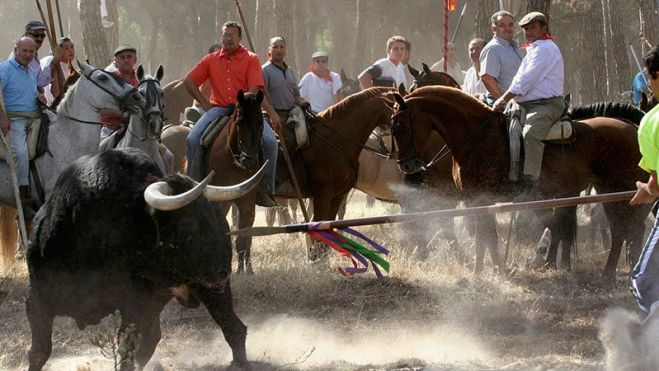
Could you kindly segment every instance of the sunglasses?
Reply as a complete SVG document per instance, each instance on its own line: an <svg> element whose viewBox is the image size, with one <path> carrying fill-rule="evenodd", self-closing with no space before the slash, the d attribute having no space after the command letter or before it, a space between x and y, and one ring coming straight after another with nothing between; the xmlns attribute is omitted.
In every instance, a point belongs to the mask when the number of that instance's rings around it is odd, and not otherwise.
<svg viewBox="0 0 659 371"><path fill-rule="evenodd" d="M45 38L46 36L46 34L44 33L29 33L32 37L37 38Z"/></svg>

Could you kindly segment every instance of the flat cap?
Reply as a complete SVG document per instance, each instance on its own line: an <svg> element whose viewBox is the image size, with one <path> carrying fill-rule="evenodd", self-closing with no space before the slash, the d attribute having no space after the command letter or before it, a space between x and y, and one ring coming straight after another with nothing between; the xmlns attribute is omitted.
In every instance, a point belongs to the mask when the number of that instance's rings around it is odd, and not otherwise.
<svg viewBox="0 0 659 371"><path fill-rule="evenodd" d="M126 51L130 51L134 53L138 53L137 52L136 48L128 44L122 44L115 50L113 55L115 56L121 53Z"/></svg>
<svg viewBox="0 0 659 371"><path fill-rule="evenodd" d="M329 53L325 51L317 51L312 54L312 59L321 58L327 58L329 57Z"/></svg>
<svg viewBox="0 0 659 371"><path fill-rule="evenodd" d="M541 21L542 23L547 24L546 16L543 13L535 11L527 14L518 22L519 26L523 27L537 21Z"/></svg>
<svg viewBox="0 0 659 371"><path fill-rule="evenodd" d="M40 21L34 20L28 22L25 27L25 31L28 32L34 30L45 30L48 28Z"/></svg>

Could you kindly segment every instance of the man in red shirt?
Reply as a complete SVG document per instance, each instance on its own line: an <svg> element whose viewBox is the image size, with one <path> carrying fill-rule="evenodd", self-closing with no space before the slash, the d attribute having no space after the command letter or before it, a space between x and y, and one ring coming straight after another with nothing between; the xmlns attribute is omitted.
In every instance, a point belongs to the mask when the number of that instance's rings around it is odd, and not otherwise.
<svg viewBox="0 0 659 371"><path fill-rule="evenodd" d="M188 170L192 169L190 163L194 157L202 135L212 121L228 110L228 106L236 103L237 94L239 90L255 94L264 87L264 83L260 61L257 55L248 51L245 47L240 44L242 33L242 27L237 22L229 21L222 26L222 34L221 49L204 57L189 71L184 80L185 87L205 111L201 118L195 124L187 139L187 146ZM265 157L269 160L268 171L268 181L270 192L274 192L277 155L277 141L272 129L264 119L263 138L263 149ZM279 129L281 120L266 98L262 104L264 108L269 115L274 128ZM277 206L271 194L260 193L257 199L257 204L261 206ZM211 95L209 100L200 91L198 87L208 80L211 88Z"/></svg>
<svg viewBox="0 0 659 371"><path fill-rule="evenodd" d="M114 60L112 64L105 68L106 71L111 72L133 87L137 88L139 82L134 68L137 62L136 49L128 44L122 44L114 51ZM104 139L122 127L122 125L127 124L130 116L129 112L112 109L104 109L100 109L101 119L103 125L101 132L101 139Z"/></svg>

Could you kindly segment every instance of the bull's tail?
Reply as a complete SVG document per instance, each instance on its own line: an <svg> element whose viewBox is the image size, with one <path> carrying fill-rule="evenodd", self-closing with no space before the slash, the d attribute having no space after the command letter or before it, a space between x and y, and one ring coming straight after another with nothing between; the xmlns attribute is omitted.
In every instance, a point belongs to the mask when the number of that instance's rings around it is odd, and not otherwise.
<svg viewBox="0 0 659 371"><path fill-rule="evenodd" d="M642 362L639 352L639 347L644 345L638 344L642 329L642 322L638 315L626 310L620 308L616 308L608 311L600 322L599 337L607 354L606 361L607 370L639 370Z"/></svg>
<svg viewBox="0 0 659 371"><path fill-rule="evenodd" d="M0 268L7 269L15 262L15 258L17 242L17 230L15 221L17 216L16 208L0 205Z"/></svg>

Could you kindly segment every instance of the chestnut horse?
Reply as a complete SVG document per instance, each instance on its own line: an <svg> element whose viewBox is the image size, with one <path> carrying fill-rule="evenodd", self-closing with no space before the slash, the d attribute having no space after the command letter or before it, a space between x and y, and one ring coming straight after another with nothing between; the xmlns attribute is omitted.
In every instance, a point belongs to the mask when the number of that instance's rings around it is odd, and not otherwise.
<svg viewBox="0 0 659 371"><path fill-rule="evenodd" d="M237 96L237 103L229 122L218 135L213 144L211 150L208 169L216 172L210 184L221 186L232 185L248 179L259 170L259 155L263 125L263 117L261 109L261 103L264 97L262 90L255 95L250 93L244 94L241 89ZM238 228L247 228L252 227L255 216L255 203L258 186L248 193L229 202L220 203L221 211L226 215L232 203L238 208L239 216ZM238 272L253 273L250 255L251 237L238 236L235 241L235 246L238 257Z"/></svg>
<svg viewBox="0 0 659 371"><path fill-rule="evenodd" d="M419 151L425 147L430 133L435 130L444 138L459 168L455 178L472 205L483 205L509 198L519 190L517 183L508 180L510 166L508 130L505 116L494 112L487 106L471 96L458 90L444 87L423 87L406 96L394 95L397 103L393 119L393 130L400 153L399 165L407 173L417 171L424 162L419 159ZM591 182L599 193L634 190L636 180L645 180L647 176L637 165L640 159L636 136L637 126L621 120L607 117L596 117L574 122L574 142L569 144L546 144L540 180L533 191L536 196L546 198L578 196ZM631 206L626 202L604 204L612 230L612 246L605 268L605 274L614 275L623 242L627 241L633 259L639 255L644 227L643 222L648 212L648 206ZM542 219L554 234L546 259L547 266L556 267L558 244L562 243L561 265L570 269L570 251L576 234L576 206L541 213L546 217ZM475 272L482 270L485 247L489 248L494 262L503 270L503 263L498 254L495 217L483 216L476 219L476 238L477 256ZM629 117L637 113L628 109ZM617 112L610 112L608 116L618 116ZM582 113L581 117L593 117Z"/></svg>

